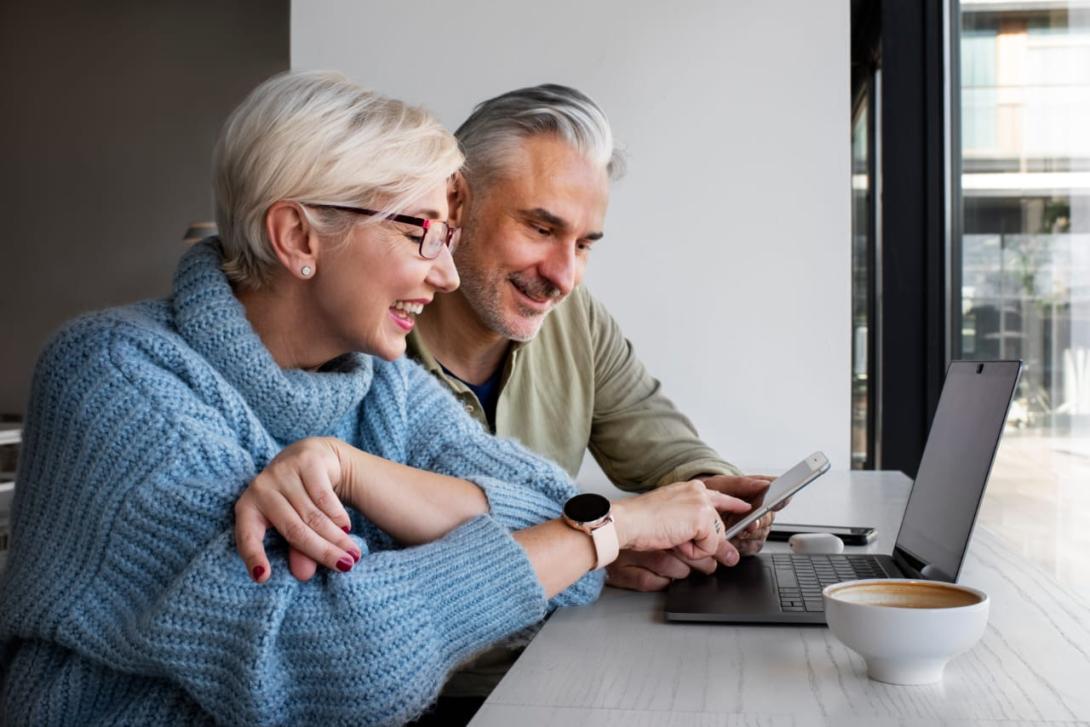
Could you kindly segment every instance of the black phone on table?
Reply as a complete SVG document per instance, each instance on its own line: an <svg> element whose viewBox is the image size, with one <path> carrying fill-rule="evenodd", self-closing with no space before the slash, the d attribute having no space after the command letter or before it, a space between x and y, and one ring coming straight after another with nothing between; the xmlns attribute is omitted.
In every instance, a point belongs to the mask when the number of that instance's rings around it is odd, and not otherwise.
<svg viewBox="0 0 1090 727"><path fill-rule="evenodd" d="M799 524L774 522L767 538L770 541L786 541L793 535L803 533L827 533L835 535L847 545L865 545L873 541L876 536L876 529L868 526L839 526Z"/></svg>

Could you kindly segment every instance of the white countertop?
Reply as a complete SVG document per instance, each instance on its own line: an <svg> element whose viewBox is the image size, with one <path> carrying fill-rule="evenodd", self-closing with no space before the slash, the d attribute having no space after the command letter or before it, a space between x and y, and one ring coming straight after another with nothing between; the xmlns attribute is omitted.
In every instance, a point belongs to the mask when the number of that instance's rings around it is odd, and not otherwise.
<svg viewBox="0 0 1090 727"><path fill-rule="evenodd" d="M988 629L980 643L948 664L943 683L918 687L892 686L868 680L862 658L842 645L826 627L665 624L661 612L663 596L608 589L595 605L555 613L472 721L472 726L671 725L839 725L1032 724L1090 723L1090 607L986 531L977 528L959 581L983 589L993 599ZM891 552L911 482L901 473L831 472L797 497L780 518L785 521L878 526L876 543L847 552ZM767 545L768 550L784 549L779 543Z"/></svg>

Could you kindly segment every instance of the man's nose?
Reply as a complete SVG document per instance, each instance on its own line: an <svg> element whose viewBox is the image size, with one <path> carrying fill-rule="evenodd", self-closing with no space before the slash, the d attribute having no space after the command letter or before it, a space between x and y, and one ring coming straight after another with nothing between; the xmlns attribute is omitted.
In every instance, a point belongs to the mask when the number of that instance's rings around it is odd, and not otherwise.
<svg viewBox="0 0 1090 727"><path fill-rule="evenodd" d="M457 289L460 283L460 279L453 261L449 248L444 247L439 256L434 259L426 279L429 284L439 292L448 293Z"/></svg>
<svg viewBox="0 0 1090 727"><path fill-rule="evenodd" d="M576 242L569 243L557 246L539 268L542 275L555 287L559 290L561 297L568 295L577 284L580 264L575 251Z"/></svg>

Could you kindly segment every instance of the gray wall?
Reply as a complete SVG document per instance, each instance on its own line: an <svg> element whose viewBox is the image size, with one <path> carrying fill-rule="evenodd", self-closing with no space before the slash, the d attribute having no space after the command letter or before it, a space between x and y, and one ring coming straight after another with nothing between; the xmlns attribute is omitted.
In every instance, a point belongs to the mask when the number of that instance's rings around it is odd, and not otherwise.
<svg viewBox="0 0 1090 727"><path fill-rule="evenodd" d="M219 126L233 107L262 79L289 67L289 0L233 0L229 2L129 1L35 2L4 2L0 8L0 98L4 98L0 126L0 218L3 222L0 279L0 413L18 413L25 406L34 359L50 334L65 320L81 312L167 293L173 268L182 250L182 234L191 221L211 219L210 156Z"/></svg>
<svg viewBox="0 0 1090 727"><path fill-rule="evenodd" d="M610 307L647 365L713 446L748 470L777 470L820 448L838 468L849 468L851 279L849 131L850 23L848 0L686 0L554 0L550 3L426 0L376 4L337 0L294 0L292 10L292 67L341 69L366 86L430 107L453 129L479 100L524 85L553 81L581 87L602 103L630 157L629 175L614 186L603 242L595 246L587 284ZM429 40L407 42L413 27L431 29Z"/></svg>

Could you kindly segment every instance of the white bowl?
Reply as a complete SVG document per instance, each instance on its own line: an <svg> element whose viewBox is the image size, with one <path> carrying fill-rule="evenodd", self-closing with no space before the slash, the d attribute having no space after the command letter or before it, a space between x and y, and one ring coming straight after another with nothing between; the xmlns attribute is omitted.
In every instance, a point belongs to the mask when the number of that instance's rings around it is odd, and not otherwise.
<svg viewBox="0 0 1090 727"><path fill-rule="evenodd" d="M846 645L865 659L869 678L893 684L916 685L940 682L947 660L971 648L985 632L989 611L989 599L985 593L971 587L934 581L899 579L875 579L839 583L826 587L823 592L827 623L834 634Z"/></svg>

